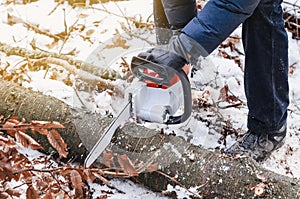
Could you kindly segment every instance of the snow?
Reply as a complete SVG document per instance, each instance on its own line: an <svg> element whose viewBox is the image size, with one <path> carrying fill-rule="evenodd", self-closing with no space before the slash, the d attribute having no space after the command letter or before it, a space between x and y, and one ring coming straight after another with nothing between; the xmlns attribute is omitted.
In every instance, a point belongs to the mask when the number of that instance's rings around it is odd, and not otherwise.
<svg viewBox="0 0 300 199"><path fill-rule="evenodd" d="M147 198L154 199L156 198L167 199L167 197L164 197L162 194L158 193L154 193L139 185L134 184L133 182L121 179L111 179L110 182L112 187L115 187L119 190L114 190L113 189L112 194L107 194L109 199L118 199L123 198L134 199ZM104 190L111 191L111 188L107 187L106 185L100 188L98 184L91 183L90 185L92 189L96 190L95 191L93 195L94 199L95 197L103 195Z"/></svg>
<svg viewBox="0 0 300 199"><path fill-rule="evenodd" d="M121 28L127 23L123 16L140 17L145 21L152 13L152 1L145 1L135 0L115 2L110 2L103 4L93 5L93 8L73 8L66 3L60 5L54 10L57 4L53 1L47 0L39 0L38 2L22 5L0 3L0 41L12 45L32 49L31 44L34 40L36 46L48 51L66 53L75 49L76 59L99 65L99 67L109 67L119 70L120 57L124 56L127 60L142 49L146 49L149 44L135 40L127 40L128 49L118 48L108 49L102 48L114 41L118 34L125 38L129 38ZM300 107L300 72L299 68L300 54L298 41L293 39L289 32L289 62L296 68L289 78L291 102L289 109L288 132L285 145L274 153L269 159L263 162L262 166L275 172L291 177L300 178L299 162L300 158L299 144L300 140ZM201 62L201 67L192 79L193 96L202 96L206 93L205 98L210 102L218 100L221 88L227 85L232 93L242 101L246 102L243 87L243 71L231 60L225 59L219 56L217 50ZM68 86L61 81L44 78L45 70L35 72L29 72L31 82L24 82L23 86L29 87L60 99L72 106L79 107L83 106L77 97L78 93L89 109L103 115L110 113L114 115L118 112L121 99L114 98L107 92L84 92L74 93L74 87ZM157 129L163 128L166 134L175 134L183 137L193 144L202 146L211 149L218 147L223 148L228 147L235 142L235 137L226 137L227 146L217 142L221 136L218 132L207 127L205 123L192 118L183 124L166 127L160 124L144 123L146 127ZM105 189L109 199L122 198L126 199L141 198L166 198L162 195L153 192L130 181L121 179L111 179L110 184L119 190L93 183L89 184L94 191L93 198L100 197ZM86 27L83 32L75 31L71 33L68 41L64 43L60 41L52 46L53 39L43 35L37 34L33 31L29 30L21 24L8 25L8 14L12 15L37 26L43 30L48 30L51 34L65 32L65 22L68 27L74 26L75 28ZM230 119L234 128L246 131L247 108L244 104L241 108L233 108L219 109L225 120ZM6 61L11 63L7 70L13 70L22 60L14 56L6 57L0 52L1 62L0 68L5 66ZM176 190L180 199L189 195L188 191L178 187L169 186L168 191ZM34 157L40 154L22 149L23 153ZM144 38L154 41L153 34L145 33ZM232 33L237 36L241 36L241 26ZM236 45L242 52L242 44ZM109 10L112 14L108 14L102 10ZM220 103L219 106L226 106L226 103ZM82 39L82 35L89 39ZM189 158L193 158L193 154L190 154ZM291 172L287 174L287 167ZM289 0L290 4L296 2Z"/></svg>

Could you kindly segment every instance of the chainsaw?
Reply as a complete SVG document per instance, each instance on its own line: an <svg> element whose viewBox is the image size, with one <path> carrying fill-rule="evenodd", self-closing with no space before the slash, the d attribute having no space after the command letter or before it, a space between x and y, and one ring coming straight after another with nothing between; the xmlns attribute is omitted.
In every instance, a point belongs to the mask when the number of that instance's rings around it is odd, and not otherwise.
<svg viewBox="0 0 300 199"><path fill-rule="evenodd" d="M191 89L188 77L189 69L189 65L187 65L182 68L178 69L168 66L158 64L139 57L133 56L130 69L133 75L136 77L129 87L125 91L125 101L124 106L112 122L105 130L105 131L85 159L85 166L88 167L98 158L109 144L117 128L125 122L132 118L139 120L164 124L178 124L186 121L190 117L192 108Z"/></svg>

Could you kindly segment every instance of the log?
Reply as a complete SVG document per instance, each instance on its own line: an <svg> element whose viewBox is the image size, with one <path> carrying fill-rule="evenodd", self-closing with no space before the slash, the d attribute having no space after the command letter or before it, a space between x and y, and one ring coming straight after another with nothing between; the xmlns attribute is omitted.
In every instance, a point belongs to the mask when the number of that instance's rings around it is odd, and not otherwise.
<svg viewBox="0 0 300 199"><path fill-rule="evenodd" d="M144 165L141 173L131 179L157 191L162 191L166 190L168 184L175 185L180 185L189 188L193 187L194 198L299 198L300 194L300 182L296 179L291 178L277 174L263 168L250 158L234 158L225 156L216 151L210 151L198 146L190 144L181 137L170 135L166 135L156 131L137 124L133 122L129 122L117 130L108 151L112 154L120 157L125 154L136 165ZM39 120L58 121L67 127L59 131L69 147L69 154L68 158L77 158L77 161L82 161L103 131L108 126L112 119L107 117L101 117L95 114L73 108L54 98L19 86L10 82L0 80L1 87L0 92L1 103L0 106L0 114L7 117L12 116L18 116L27 120ZM32 135L38 142L42 144L46 151L52 153L54 150L50 145L45 137L36 133ZM104 165L105 157L101 157L97 160ZM150 170L147 165L152 165ZM154 165L157 170L153 169Z"/></svg>

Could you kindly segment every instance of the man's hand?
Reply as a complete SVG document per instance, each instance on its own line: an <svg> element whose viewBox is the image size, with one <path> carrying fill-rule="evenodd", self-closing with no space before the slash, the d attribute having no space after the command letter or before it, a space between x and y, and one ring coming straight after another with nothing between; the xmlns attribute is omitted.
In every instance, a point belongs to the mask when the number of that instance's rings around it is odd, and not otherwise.
<svg viewBox="0 0 300 199"><path fill-rule="evenodd" d="M190 64L194 66L195 66L199 57L203 51L202 50L201 46L195 41L191 38L187 36L183 33L180 33L180 34L173 36L170 40L168 44L164 45L160 45L153 48L145 52L141 52L138 56L139 57L158 64L167 66L172 67L178 69L183 68L185 65Z"/></svg>
<svg viewBox="0 0 300 199"><path fill-rule="evenodd" d="M146 51L147 52L142 52L138 54L138 57L145 59L151 62L156 63L163 66L168 66L177 70L178 70L182 68L187 64L189 64L189 62L183 57L173 52L157 47L151 49Z"/></svg>
<svg viewBox="0 0 300 199"><path fill-rule="evenodd" d="M190 57L184 47L179 37L179 35L176 35L171 38L168 44L164 45L160 45L153 48L144 52L139 53L138 56L151 62L166 66L168 66L176 69L180 69L184 67L184 65L189 64L190 62Z"/></svg>

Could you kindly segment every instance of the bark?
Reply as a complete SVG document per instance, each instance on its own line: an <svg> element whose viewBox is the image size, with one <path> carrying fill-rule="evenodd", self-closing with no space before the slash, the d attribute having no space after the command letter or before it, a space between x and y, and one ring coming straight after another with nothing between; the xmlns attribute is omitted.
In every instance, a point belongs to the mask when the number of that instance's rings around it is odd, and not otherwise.
<svg viewBox="0 0 300 199"><path fill-rule="evenodd" d="M161 191L166 190L168 184L174 185L179 184L187 188L194 187L195 197L208 198L299 198L300 190L299 181L272 172L264 169L250 159L246 158L242 158L234 159L223 155L215 151L210 151L191 144L186 141L181 137L169 135L165 135L132 122L128 122L121 128L117 130L109 149L115 154L121 155L126 154L134 164L143 165L139 171L146 170L137 177L131 178L156 191ZM38 120L59 121L67 127L60 132L69 147L69 158L79 157L82 160L101 135L106 126L110 123L112 119L107 117L102 117L85 111L73 109L62 102L56 99L31 90L20 87L12 83L0 80L0 99L1 97L0 114L6 116L18 116L27 120ZM43 145L46 151L51 152L55 151L50 146L47 140L41 135L35 133L34 136L37 141ZM157 166L158 170L153 172L153 165ZM98 162L104 162L105 160L102 156ZM261 196L255 196L260 190L262 192ZM152 165L151 171L146 172L150 165Z"/></svg>

